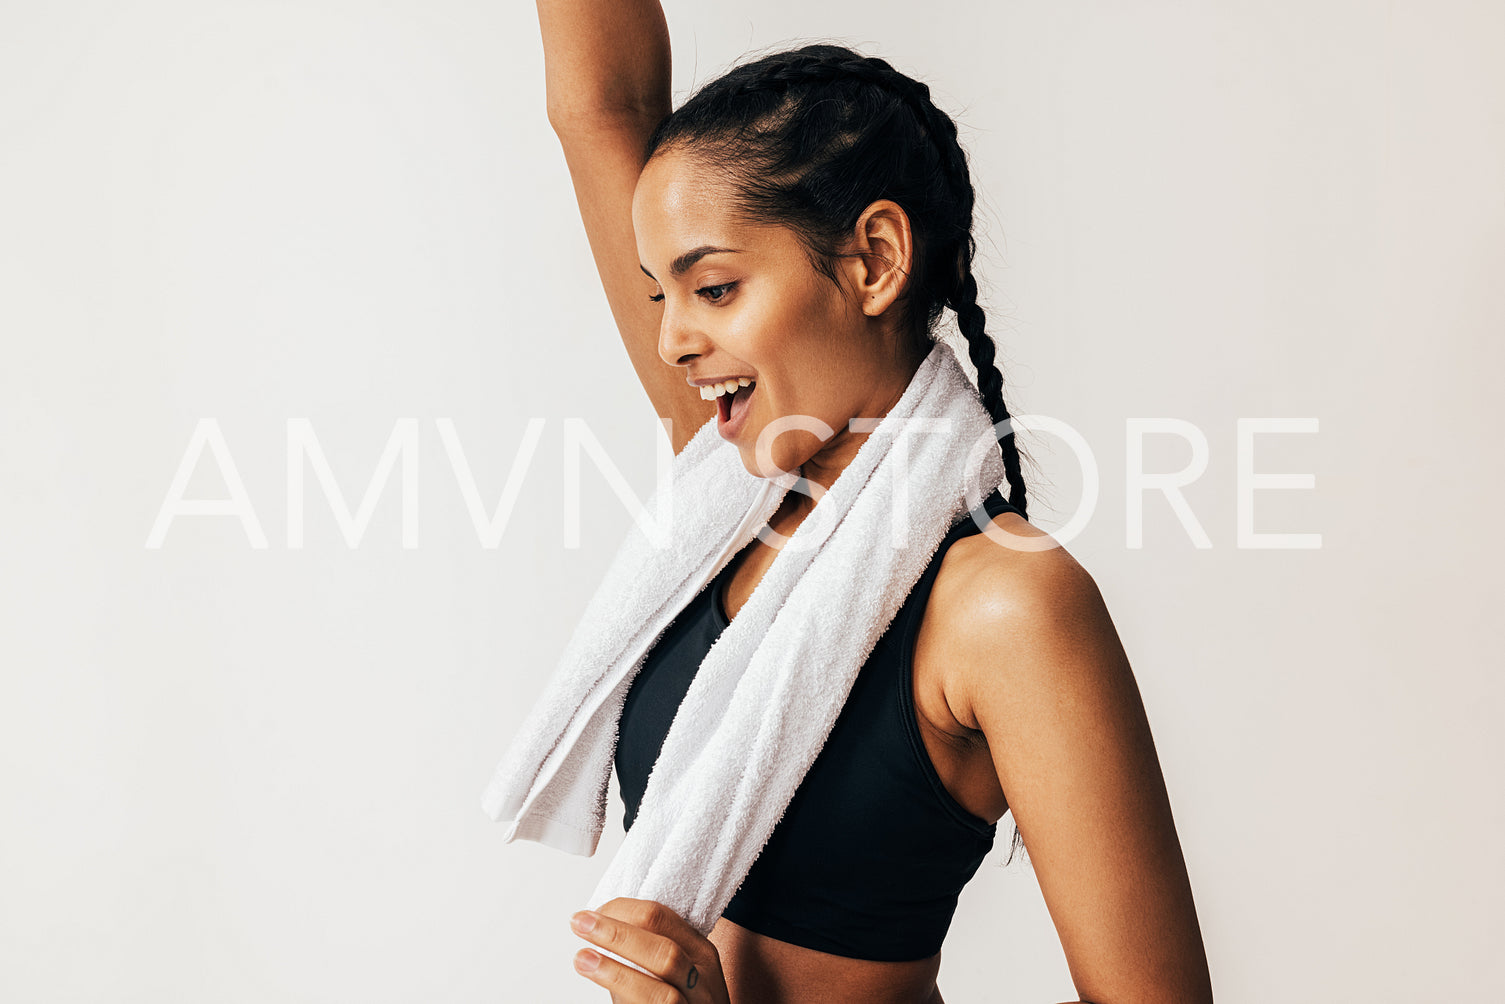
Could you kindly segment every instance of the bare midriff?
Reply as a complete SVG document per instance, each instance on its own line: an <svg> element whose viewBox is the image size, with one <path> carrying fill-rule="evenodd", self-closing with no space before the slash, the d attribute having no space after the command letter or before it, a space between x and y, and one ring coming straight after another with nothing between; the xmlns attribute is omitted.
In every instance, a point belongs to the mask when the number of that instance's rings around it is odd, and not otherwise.
<svg viewBox="0 0 1505 1004"><path fill-rule="evenodd" d="M923 960L900 962L868 961L829 954L757 934L722 917L708 936L718 949L733 1004L944 1004L935 980L940 966L940 953Z"/></svg>

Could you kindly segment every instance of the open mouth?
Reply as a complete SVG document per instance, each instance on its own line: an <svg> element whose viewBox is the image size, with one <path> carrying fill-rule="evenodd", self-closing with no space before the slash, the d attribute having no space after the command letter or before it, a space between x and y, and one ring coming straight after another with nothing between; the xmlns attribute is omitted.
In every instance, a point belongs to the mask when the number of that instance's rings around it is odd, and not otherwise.
<svg viewBox="0 0 1505 1004"><path fill-rule="evenodd" d="M752 382L745 386L740 386L733 392L724 394L717 398L718 413L719 421L723 426L732 425L739 425L749 405L749 400L756 388L756 382Z"/></svg>

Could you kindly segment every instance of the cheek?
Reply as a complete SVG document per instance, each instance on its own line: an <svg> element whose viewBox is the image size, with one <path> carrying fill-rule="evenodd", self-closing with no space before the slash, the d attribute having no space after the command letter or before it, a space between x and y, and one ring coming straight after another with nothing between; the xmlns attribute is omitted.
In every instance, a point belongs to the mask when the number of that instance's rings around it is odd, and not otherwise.
<svg viewBox="0 0 1505 1004"><path fill-rule="evenodd" d="M736 319L734 327L749 350L764 356L774 356L788 348L790 342L798 336L803 313L803 305L799 299L775 292L772 296L749 298L747 306Z"/></svg>
<svg viewBox="0 0 1505 1004"><path fill-rule="evenodd" d="M844 374L852 371L842 352L845 322L829 292L816 284L819 276L768 283L771 295L750 296L724 329L727 350L759 374L758 389L753 398L751 416L760 428L778 416L805 414L822 417L822 407L838 398ZM799 436L781 437L777 441L780 451Z"/></svg>
<svg viewBox="0 0 1505 1004"><path fill-rule="evenodd" d="M749 354L747 361L763 372L781 375L786 385L793 377L793 387L818 374L829 349L829 335L833 322L826 305L814 296L794 294L779 296L753 310L741 325L744 343ZM792 386L782 386L777 389L783 394L789 393Z"/></svg>

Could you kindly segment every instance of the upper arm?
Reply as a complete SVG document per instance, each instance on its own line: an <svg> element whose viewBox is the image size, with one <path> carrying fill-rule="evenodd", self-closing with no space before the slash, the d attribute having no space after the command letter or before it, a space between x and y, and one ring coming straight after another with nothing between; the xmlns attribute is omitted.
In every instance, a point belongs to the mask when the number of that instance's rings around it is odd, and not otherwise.
<svg viewBox="0 0 1505 1004"><path fill-rule="evenodd" d="M607 300L633 366L657 414L670 421L670 438L676 455L716 410L714 403L705 401L686 381L683 373L661 360L657 346L663 307L648 300L655 285L641 270L631 216L632 195L645 161L642 150L658 119L651 117L618 114L593 117L556 116L552 122L566 157L584 226Z"/></svg>
<svg viewBox="0 0 1505 1004"><path fill-rule="evenodd" d="M953 673L963 720L974 720L983 733L1060 939L1074 983L1084 1002L1210 1002L1210 979L1190 884L1144 707L1129 663L1094 580L1062 549L1028 553L996 548L968 574L966 609L955 608L958 660Z"/></svg>

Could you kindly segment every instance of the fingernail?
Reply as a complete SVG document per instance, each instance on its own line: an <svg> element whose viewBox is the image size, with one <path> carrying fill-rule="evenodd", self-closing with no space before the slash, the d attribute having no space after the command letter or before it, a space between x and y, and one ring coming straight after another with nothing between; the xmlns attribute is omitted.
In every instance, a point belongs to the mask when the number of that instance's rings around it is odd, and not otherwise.
<svg viewBox="0 0 1505 1004"><path fill-rule="evenodd" d="M580 911L573 915L571 919L571 924L574 929L583 933L587 933L594 929L596 925L596 917L592 913L585 911Z"/></svg>
<svg viewBox="0 0 1505 1004"><path fill-rule="evenodd" d="M599 966L601 959L600 955L588 949L583 949L575 955L574 965L577 970L582 973L589 973L595 971Z"/></svg>

